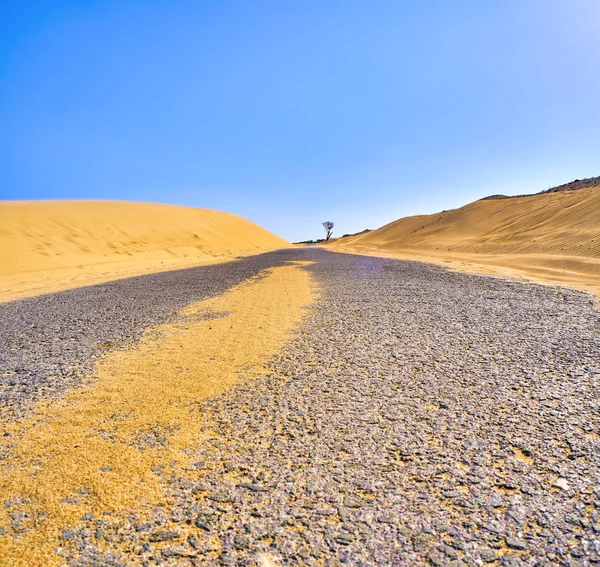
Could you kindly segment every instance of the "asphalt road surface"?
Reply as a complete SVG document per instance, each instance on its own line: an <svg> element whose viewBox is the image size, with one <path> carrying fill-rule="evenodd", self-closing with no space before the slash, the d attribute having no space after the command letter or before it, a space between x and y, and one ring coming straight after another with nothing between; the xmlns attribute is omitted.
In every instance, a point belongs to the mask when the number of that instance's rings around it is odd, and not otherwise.
<svg viewBox="0 0 600 567"><path fill-rule="evenodd" d="M216 294L271 265L298 259L315 261L307 268L321 286L322 295L285 349L269 363L267 375L243 383L203 404L203 419L197 424L204 440L193 448L198 480L167 478L170 506L149 520L132 518L116 526L101 518L85 517L65 535L63 558L69 565L506 565L590 565L600 563L600 316L588 295L559 288L505 281L498 278L455 273L427 264L338 254L307 248L268 254L226 264L141 277L0 305L0 353L3 378L2 403L17 417L39 396L54 395L80 380L102 348L136 339L147 326L168 320L185 304Z"/></svg>

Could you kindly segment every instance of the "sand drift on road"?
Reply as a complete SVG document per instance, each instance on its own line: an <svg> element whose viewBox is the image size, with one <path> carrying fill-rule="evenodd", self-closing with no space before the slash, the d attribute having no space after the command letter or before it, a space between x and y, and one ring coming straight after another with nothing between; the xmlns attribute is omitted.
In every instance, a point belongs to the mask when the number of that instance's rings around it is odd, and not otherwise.
<svg viewBox="0 0 600 567"><path fill-rule="evenodd" d="M185 453L197 438L197 404L208 396L219 392L248 375L259 372L263 364L281 347L314 295L308 273L293 265L268 270L215 298L191 305L180 311L175 322L149 329L133 350L114 351L97 365L91 386L73 390L57 403L38 404L32 418L6 424L4 450L8 451L0 475L0 494L12 496L12 505L0 510L0 525L6 525L15 509L23 516L16 537L10 540L0 539L0 563L13 565L62 564L61 558L52 553L66 531L83 516L99 517L106 514L124 521L128 515L142 513L164 504L166 496L155 470L185 478L187 470L194 470Z"/></svg>

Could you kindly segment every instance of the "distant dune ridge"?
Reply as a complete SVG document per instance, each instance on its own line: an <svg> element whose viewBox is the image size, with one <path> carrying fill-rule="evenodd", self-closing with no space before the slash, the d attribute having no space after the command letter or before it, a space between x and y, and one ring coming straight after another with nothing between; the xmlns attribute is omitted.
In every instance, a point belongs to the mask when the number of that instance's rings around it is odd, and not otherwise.
<svg viewBox="0 0 600 567"><path fill-rule="evenodd" d="M106 201L2 201L0 205L0 301L155 271L208 263L289 246L288 242L236 215L217 211L189 207L146 203Z"/></svg>
<svg viewBox="0 0 600 567"><path fill-rule="evenodd" d="M535 195L512 197L494 196L476 201L460 208L435 214L402 218L374 231L336 240L331 246L335 250L407 258L446 264L458 269L526 277L536 281L566 285L600 295L600 177L586 180L579 180Z"/></svg>
<svg viewBox="0 0 600 567"><path fill-rule="evenodd" d="M504 199L508 199L522 197L526 197L558 192L573 191L581 189L597 187L600 186L600 175L599 177L587 178L582 180L578 179L568 183L554 187L548 189L535 194L511 196L501 194L497 195L493 195L486 197L480 200Z"/></svg>

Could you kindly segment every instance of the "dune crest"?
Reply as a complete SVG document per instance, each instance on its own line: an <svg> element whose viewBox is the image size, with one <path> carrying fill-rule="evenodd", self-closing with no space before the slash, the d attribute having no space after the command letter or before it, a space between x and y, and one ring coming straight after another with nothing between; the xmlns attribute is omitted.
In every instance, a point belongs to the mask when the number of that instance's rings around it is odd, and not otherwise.
<svg viewBox="0 0 600 567"><path fill-rule="evenodd" d="M547 192L535 195L506 198L486 198L456 209L435 214L402 218L376 230L366 233L339 239L330 245L333 250L380 255L438 263L462 270L523 277L537 282L564 285L592 293L600 298L600 185L571 191Z"/></svg>
<svg viewBox="0 0 600 567"><path fill-rule="evenodd" d="M237 215L216 211L190 207L144 203L108 201L0 201L0 301L4 301L136 275L233 259L237 256L257 253L289 246L288 242Z"/></svg>

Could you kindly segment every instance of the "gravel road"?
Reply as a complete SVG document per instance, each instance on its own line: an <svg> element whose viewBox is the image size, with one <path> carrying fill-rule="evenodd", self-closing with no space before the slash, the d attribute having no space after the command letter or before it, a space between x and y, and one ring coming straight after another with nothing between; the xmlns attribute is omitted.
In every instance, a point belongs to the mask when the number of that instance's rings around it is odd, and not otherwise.
<svg viewBox="0 0 600 567"><path fill-rule="evenodd" d="M293 253L317 262L308 267L322 287L322 296L284 351L271 361L267 373L205 402L198 429L203 439L194 449L192 478L181 479L157 470L169 487L168 505L159 509L151 520L133 518L116 524L110 517L87 517L65 534L61 554L69 565L270 565L375 565L589 565L600 563L600 401L597 388L600 377L600 317L590 297L574 291L451 272L426 264L335 254L309 249ZM137 320L146 326L151 320L129 300L134 279L96 287L99 299L87 305L101 312L102 297L122 297L123 310L133 309L128 323L107 338L96 333L87 343L138 336ZM160 311L163 320L179 305L193 299L177 278L194 277L181 271L170 276L179 298ZM27 305L49 304L58 314L64 302L57 296L17 303L17 311L26 322ZM289 253L247 259L247 273L283 260ZM239 277L216 265L213 274L229 274L204 293L217 293ZM157 274L140 287L153 295L148 307L163 297L151 288L163 280ZM76 329L86 328L92 315L81 307ZM25 361L33 361L39 351L32 347ZM94 349L76 350L71 360Z"/></svg>
<svg viewBox="0 0 600 567"><path fill-rule="evenodd" d="M248 257L232 262L134 277L97 285L0 304L0 416L22 417L31 403L42 398L58 395L67 388L79 384L96 359L109 349L127 346L140 337L146 328L171 320L179 309L193 302L214 296L271 266L277 266L297 256L301 251L291 249Z"/></svg>

